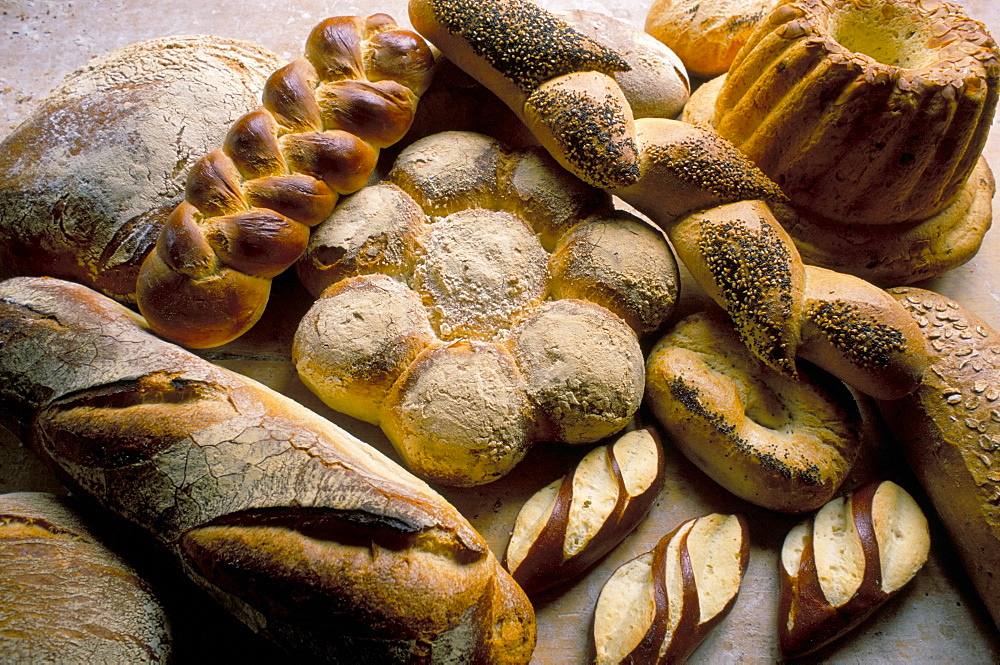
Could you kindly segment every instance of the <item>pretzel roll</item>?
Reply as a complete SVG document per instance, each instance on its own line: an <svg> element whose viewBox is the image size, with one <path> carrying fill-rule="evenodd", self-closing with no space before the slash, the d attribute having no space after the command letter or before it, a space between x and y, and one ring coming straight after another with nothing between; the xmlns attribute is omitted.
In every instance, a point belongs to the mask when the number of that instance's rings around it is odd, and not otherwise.
<svg viewBox="0 0 1000 665"><path fill-rule="evenodd" d="M781 588L778 628L780 649L786 658L794 659L812 653L843 636L861 624L913 579L927 561L931 539L927 520L917 502L900 486L890 481L871 482L848 495L831 500L812 517L796 525L785 538L779 560Z"/></svg>
<svg viewBox="0 0 1000 665"><path fill-rule="evenodd" d="M194 265L170 259L182 253L168 247L177 234L165 231L139 271L137 305L160 336L194 348L214 347L240 336L257 321L267 302L270 280L296 262L306 248L310 228L329 215L340 196L359 190L372 178L380 149L399 141L409 129L418 99L429 83L434 57L419 35L398 28L390 16L378 14L367 17L333 17L318 24L307 37L304 56L273 72L263 89L262 106L235 121L221 149L205 155L188 173L184 218L185 235L203 234L207 242L190 241L206 250Z"/></svg>
<svg viewBox="0 0 1000 665"><path fill-rule="evenodd" d="M134 305L140 264L153 249L166 218L183 198L187 172L197 158L222 145L232 124L260 103L260 91L271 73L284 64L278 56L250 42L202 35L157 38L133 43L94 58L66 76L29 116L0 143L0 276L49 275L85 284L123 303Z"/></svg>
<svg viewBox="0 0 1000 665"><path fill-rule="evenodd" d="M165 663L171 661L173 642L168 617L146 581L140 578L134 569L99 541L85 525L73 499L40 492L17 492L0 495L0 621L4 627L0 648L0 660L9 663L74 662L126 662Z"/></svg>
<svg viewBox="0 0 1000 665"><path fill-rule="evenodd" d="M500 98L564 167L591 185L606 187L621 187L634 183L639 177L632 111L613 75L629 68L622 56L591 39L529 0L506 0L484 3L473 0L410 0L409 12L412 25L448 58Z"/></svg>
<svg viewBox="0 0 1000 665"><path fill-rule="evenodd" d="M678 292L678 269L664 233L630 213L614 211L610 195L573 177L540 147L512 148L486 135L453 131L431 135L403 148L384 181L349 196L315 231L299 264L299 275L317 298L295 335L293 358L303 381L334 408L379 425L413 471L444 484L467 486L490 482L510 472L536 441L591 444L624 428L641 404L644 370L639 335L658 329L672 315Z"/></svg>
<svg viewBox="0 0 1000 665"><path fill-rule="evenodd" d="M835 382L802 371L796 380L774 371L750 354L726 319L719 314L697 313L683 319L658 342L647 358L646 401L676 446L697 466L734 495L762 507L788 513L803 513L817 508L835 496L861 452L858 413L850 392Z"/></svg>
<svg viewBox="0 0 1000 665"><path fill-rule="evenodd" d="M512 530L503 564L530 597L564 583L581 574L621 542L645 517L664 484L665 472L664 454L659 436L653 428L646 427L629 431L588 452L569 473L538 491L521 507Z"/></svg>

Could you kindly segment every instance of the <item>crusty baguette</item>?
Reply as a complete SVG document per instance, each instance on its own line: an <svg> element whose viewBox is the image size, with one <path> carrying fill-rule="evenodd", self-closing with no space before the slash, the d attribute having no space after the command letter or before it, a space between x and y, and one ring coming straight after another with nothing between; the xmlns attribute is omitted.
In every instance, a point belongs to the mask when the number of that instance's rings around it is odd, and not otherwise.
<svg viewBox="0 0 1000 665"><path fill-rule="evenodd" d="M196 582L253 629L306 657L340 659L361 656L383 661L528 660L535 637L533 608L469 523L432 489L368 446L290 399L150 335L139 316L85 287L49 278L16 278L0 284L0 399L26 427L24 438L62 473L68 486L150 534Z"/></svg>
<svg viewBox="0 0 1000 665"><path fill-rule="evenodd" d="M167 615L147 583L120 557L100 542L83 523L72 499L41 492L19 492L0 495L0 641L0 662L9 663L127 663L170 663L173 642Z"/></svg>
<svg viewBox="0 0 1000 665"><path fill-rule="evenodd" d="M145 258L138 277L137 305L153 329L164 338L196 349L221 345L245 333L261 317L269 296L271 279L293 264L306 249L310 228L327 217L340 196L362 188L373 175L380 149L395 143L408 132L419 97L429 84L434 59L422 37L400 27L386 14L366 16L341 16L323 20L308 34L304 56L275 71L264 86L262 106L236 120L221 148L206 154L189 170L185 198L168 217L152 251Z"/></svg>
<svg viewBox="0 0 1000 665"><path fill-rule="evenodd" d="M928 342L932 361L917 391L900 399L879 402L879 407L947 531L971 579L996 624L1000 626L1000 577L995 573L1000 566L1000 474L994 465L998 464L1000 425L995 404L1000 397L1000 332L964 306L938 293L915 287L901 287L888 290L911 314Z"/></svg>

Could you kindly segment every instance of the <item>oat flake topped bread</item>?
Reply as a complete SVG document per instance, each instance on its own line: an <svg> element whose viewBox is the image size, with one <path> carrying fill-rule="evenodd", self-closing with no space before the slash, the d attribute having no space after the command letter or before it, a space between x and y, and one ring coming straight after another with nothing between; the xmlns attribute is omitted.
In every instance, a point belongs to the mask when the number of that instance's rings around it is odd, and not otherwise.
<svg viewBox="0 0 1000 665"><path fill-rule="evenodd" d="M643 391L643 361L638 337L657 329L672 313L677 294L677 267L663 233L630 214L613 210L610 196L573 178L540 148L509 150L496 140L469 132L445 132L420 140L401 153L387 179L348 198L315 232L297 271L318 300L302 320L294 339L293 358L302 380L332 408L380 426L413 471L441 483L465 486L490 482L507 473L537 440L592 443L623 428L638 407Z"/></svg>

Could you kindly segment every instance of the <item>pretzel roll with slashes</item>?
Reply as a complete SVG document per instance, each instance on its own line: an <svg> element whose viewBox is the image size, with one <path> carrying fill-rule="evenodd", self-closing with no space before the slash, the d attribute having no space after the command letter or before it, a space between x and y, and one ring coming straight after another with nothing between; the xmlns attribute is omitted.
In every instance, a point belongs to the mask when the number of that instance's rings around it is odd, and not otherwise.
<svg viewBox="0 0 1000 665"><path fill-rule="evenodd" d="M749 352L725 317L715 312L702 312L685 317L657 342L647 359L646 401L674 444L710 477L735 495L763 508L790 513L803 513L820 507L835 495L858 459L862 445L857 408L851 395L839 382L801 371L795 380L771 369Z"/></svg>

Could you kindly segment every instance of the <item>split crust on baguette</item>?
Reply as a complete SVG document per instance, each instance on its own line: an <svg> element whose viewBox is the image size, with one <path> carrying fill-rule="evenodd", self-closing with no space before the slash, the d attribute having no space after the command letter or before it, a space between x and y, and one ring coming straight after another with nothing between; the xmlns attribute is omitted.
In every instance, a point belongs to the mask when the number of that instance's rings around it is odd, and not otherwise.
<svg viewBox="0 0 1000 665"><path fill-rule="evenodd" d="M136 313L81 286L52 279L15 278L0 285L0 383L3 399L22 420L32 447L58 469L68 485L151 535L200 586L256 631L309 657L345 659L376 648L381 658L450 658L527 660L535 641L534 610L471 525L431 488L375 450L291 399L152 336Z"/></svg>

